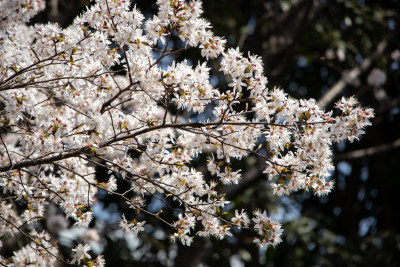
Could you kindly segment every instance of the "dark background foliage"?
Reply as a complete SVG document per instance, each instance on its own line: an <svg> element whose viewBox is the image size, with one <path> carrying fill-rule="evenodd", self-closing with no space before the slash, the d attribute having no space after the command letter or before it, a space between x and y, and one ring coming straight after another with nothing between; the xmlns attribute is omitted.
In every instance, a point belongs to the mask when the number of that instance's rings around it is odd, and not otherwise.
<svg viewBox="0 0 400 267"><path fill-rule="evenodd" d="M307 192L300 192L284 198L274 197L263 173L263 163L253 158L234 163L236 168L243 168L243 182L239 185L221 189L233 203L235 208L251 210L258 208L265 209L284 222L284 240L278 247L261 250L254 246L248 232L233 230L235 237L225 240L195 238L193 246L187 247L169 243L168 236L170 231L159 222L146 218L153 225L136 239L129 240L116 232L115 220L127 207L106 195L99 194L100 209L93 224L100 232L108 266L242 266L400 266L400 217L399 213L400 163L400 92L399 47L400 0L377 1L359 0L235 0L204 0L204 16L212 23L216 35L224 36L231 47L239 46L245 53L249 51L262 57L270 88L281 87L293 97L319 99L321 106L331 110L334 102L342 96L356 95L363 105L374 108L376 113L373 124L359 142L334 145L336 169L333 175L336 186L332 193L321 199ZM90 3L86 0L48 0L47 10L35 17L34 22L56 21L65 27ZM386 82L380 86L373 86L366 82L373 68L378 68L386 74ZM147 17L156 11L153 1L137 1L137 5ZM200 56L190 50L177 56L177 60L188 56L196 63ZM215 70L213 76L221 89L225 87L224 81ZM163 208L149 197L150 208L157 210ZM204 156L194 163L199 166L204 165ZM99 168L98 179L108 179ZM165 217L173 219L173 215L164 210ZM120 181L120 188L126 186ZM181 45L176 39L175 46ZM65 246L65 254L70 253Z"/></svg>

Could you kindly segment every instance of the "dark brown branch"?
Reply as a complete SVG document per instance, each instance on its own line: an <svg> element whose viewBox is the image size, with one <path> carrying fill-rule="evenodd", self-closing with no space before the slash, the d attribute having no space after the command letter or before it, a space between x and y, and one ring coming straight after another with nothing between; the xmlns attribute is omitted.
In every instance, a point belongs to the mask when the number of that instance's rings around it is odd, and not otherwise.
<svg viewBox="0 0 400 267"><path fill-rule="evenodd" d="M135 82L135 83L130 84L125 88L121 90L115 95L103 104L100 110L100 113L103 114L105 110L106 107L108 106L117 98L123 93L130 90L133 85L139 84L139 82Z"/></svg>
<svg viewBox="0 0 400 267"><path fill-rule="evenodd" d="M167 128L179 128L183 129L187 127L192 128L198 128L215 126L230 125L241 125L245 126L258 125L275 125L262 122L209 122L205 123L201 122L196 122L194 123L166 124L157 125L134 132L134 133L118 137L115 137L107 141L103 142L98 145L99 148L103 148L120 141L128 140L129 139L155 130L159 130ZM5 166L0 166L0 172L8 171L14 169L19 169L25 167L36 166L44 164L49 164L61 160L73 157L76 157L82 154L90 154L93 148L91 145L67 152L61 152L56 155L48 157L42 157L34 159L29 159L18 162L13 165L9 164ZM279 126L285 126L283 125L276 125Z"/></svg>
<svg viewBox="0 0 400 267"><path fill-rule="evenodd" d="M3 172L15 169L20 169L24 167L36 166L44 164L49 164L54 162L57 161L69 158L78 156L86 151L86 152L90 152L90 148L85 147L80 149L69 152L60 153L57 155L45 158L34 159L28 160L24 160L13 165L8 165L0 167L0 172Z"/></svg>
<svg viewBox="0 0 400 267"><path fill-rule="evenodd" d="M7 155L8 156L10 165L12 165L12 161L7 147L4 141L3 140L2 135L1 137L1 132L0 135L0 139L2 143L5 148Z"/></svg>

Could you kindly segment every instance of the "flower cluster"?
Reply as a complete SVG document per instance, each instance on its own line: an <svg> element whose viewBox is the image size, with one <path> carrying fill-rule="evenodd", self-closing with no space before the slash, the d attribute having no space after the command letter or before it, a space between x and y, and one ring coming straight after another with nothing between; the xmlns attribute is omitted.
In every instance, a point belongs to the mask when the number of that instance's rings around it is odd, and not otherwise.
<svg viewBox="0 0 400 267"><path fill-rule="evenodd" d="M17 234L23 224L34 230L37 222L45 217L45 211L49 204L56 205L80 227L88 227L93 217L91 208L96 200L96 194L99 188L124 199L141 219L143 213L157 217L175 230L170 239L190 246L194 235L222 238L232 235L229 231L234 227L255 230L256 242L260 247L275 246L281 241L281 225L267 216L265 211L256 211L251 221L245 211L237 211L231 220L225 218L223 209L229 203L217 189L218 184L238 184L241 178L241 171L232 167L231 160L256 155L265 161L267 165L264 171L278 196L304 189L312 191L319 196L329 193L334 183L326 179L333 168L331 144L344 140L357 141L373 116L373 110L360 107L355 98L341 99L337 104L340 114L336 116L319 108L315 100L295 100L278 88L268 90L261 59L251 54L245 56L237 49L225 48L226 41L212 33L210 24L202 17L201 1L157 0L158 13L147 20L129 0L97 0L65 30L54 24L27 26L22 23L44 8L43 1L36 0L2 1L0 7L0 118L1 137L0 152L0 188L10 197L0 202L0 236ZM49 262L57 259L56 245L45 233L39 234L34 231L25 235L39 241L16 252L11 259L15 264L22 261ZM180 205L178 220L170 223L161 214L148 211L144 199L146 195L154 195L162 200L171 199ZM100 256L93 261L89 246L80 244L73 250L72 263L102 266L105 262ZM190 47L199 49L203 62L192 65L188 59L162 66L163 59L172 57ZM218 58L220 74L226 76L227 86L221 91L210 82L210 60ZM123 214L119 224L123 231L137 233L144 230L144 221L137 219L128 222ZM206 170L194 168L192 163L202 154L209 158L207 168L214 181L209 182L204 177ZM134 195L131 200L118 192L117 178L125 179ZM108 182L98 183L95 178L95 165L107 168L110 176ZM14 210L10 202L15 199L24 203L26 208L20 213ZM171 49L170 42L174 39L184 43L181 48ZM179 114L189 113L198 116L195 123ZM257 152L261 146L267 154Z"/></svg>
<svg viewBox="0 0 400 267"><path fill-rule="evenodd" d="M248 227L250 221L247 214L243 209L240 213L240 215L238 210L235 210L235 215L231 220L234 225L241 227Z"/></svg>
<svg viewBox="0 0 400 267"><path fill-rule="evenodd" d="M140 222L139 222L136 220L129 222L126 220L124 215L123 215L119 223L120 228L123 230L127 233L132 233L136 234L144 230L143 226L145 223L144 221Z"/></svg>
<svg viewBox="0 0 400 267"><path fill-rule="evenodd" d="M282 241L281 237L283 230L280 224L272 219L266 215L266 211L262 212L258 210L254 212L254 216L253 220L255 224L254 226L260 238L255 238L254 242L258 244L260 247L265 248L269 245L275 246Z"/></svg>
<svg viewBox="0 0 400 267"><path fill-rule="evenodd" d="M31 17L32 17L40 11L42 11L45 7L45 1L41 0L15 0L11 1L0 1L0 30L5 30L10 28L11 24L16 24L22 22L28 22Z"/></svg>
<svg viewBox="0 0 400 267"><path fill-rule="evenodd" d="M84 264L84 266L102 267L105 266L105 261L102 256L103 255L100 255L93 260L91 260L92 256L88 253L91 249L90 245L86 244L79 244L74 248L72 250L72 259L70 263L73 264Z"/></svg>
<svg viewBox="0 0 400 267"><path fill-rule="evenodd" d="M194 215L189 214L184 217L180 213L179 216L179 220L175 222L174 221L173 227L178 231L172 235L171 235L170 239L174 242L178 238L182 244L186 245L190 245L193 241L193 237L190 237L188 234L190 233L190 229L193 229L195 225L195 217L192 216Z"/></svg>
<svg viewBox="0 0 400 267"><path fill-rule="evenodd" d="M30 234L31 239L32 239L30 243L14 253L10 260L5 260L1 263L5 263L9 266L32 266L36 265L47 266L52 266L57 260L56 256L59 250L52 244L50 235L44 231L39 233L34 230Z"/></svg>

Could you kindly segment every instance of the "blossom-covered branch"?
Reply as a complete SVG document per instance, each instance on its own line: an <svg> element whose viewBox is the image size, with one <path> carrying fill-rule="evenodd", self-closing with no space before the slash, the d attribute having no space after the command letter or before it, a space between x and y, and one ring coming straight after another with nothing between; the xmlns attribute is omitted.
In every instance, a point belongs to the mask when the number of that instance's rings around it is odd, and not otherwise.
<svg viewBox="0 0 400 267"><path fill-rule="evenodd" d="M354 98L342 99L337 103L338 113L325 112L312 100L295 100L278 88L268 89L261 58L250 54L246 57L237 49L225 47L226 41L212 33L210 24L202 17L201 1L157 0L158 13L148 20L128 1L98 0L65 30L54 24L25 26L26 16L32 16L44 7L42 0L21 1L18 5L2 3L0 7L0 120L1 134L0 167L0 184L6 197L0 204L8 208L15 199L26 203L27 209L20 213L13 210L5 211L0 219L1 234L16 234L22 225L34 230L36 221L45 217L44 211L49 203L54 203L79 226L87 228L93 217L91 209L96 200L97 191L102 190L121 198L138 214L144 213L162 220L174 230L171 239L190 246L194 235L222 238L232 235L230 231L234 226L254 231L255 241L260 247L275 246L281 241L281 225L267 216L265 211L255 210L251 219L244 210L236 210L234 218L226 218L221 209L229 202L217 189L218 184L238 184L241 178L241 170L232 167L231 160L256 155L267 162L264 172L279 196L303 189L312 191L319 196L327 194L334 184L326 179L333 168L331 146L333 142L358 139L373 116L373 110L360 107ZM180 207L177 221L171 223L160 214L148 212L144 199L145 195L153 195L163 202L172 198ZM89 252L91 246L79 244L73 251L71 262L101 266L105 261L100 257L93 260ZM162 61L192 47L199 49L204 60L193 66L187 59L164 66ZM215 60L219 72L226 77L227 88L217 89L210 83L210 68L207 62ZM201 154L208 155L207 170L215 181L207 181L203 172L192 167L191 163ZM141 232L146 221L128 221L123 213L119 223L123 230L136 233ZM14 254L29 259L29 253L36 253L37 259L44 260L43 254L57 255L55 243L49 251L39 249L22 249ZM129 200L125 193L117 193L116 176L127 181L135 197ZM100 183L94 177L96 164L109 170L109 181ZM172 39L179 39L184 45L172 50L169 45ZM200 114L196 122L191 121L182 114ZM51 242L43 232L43 240ZM17 261L13 256L8 262Z"/></svg>

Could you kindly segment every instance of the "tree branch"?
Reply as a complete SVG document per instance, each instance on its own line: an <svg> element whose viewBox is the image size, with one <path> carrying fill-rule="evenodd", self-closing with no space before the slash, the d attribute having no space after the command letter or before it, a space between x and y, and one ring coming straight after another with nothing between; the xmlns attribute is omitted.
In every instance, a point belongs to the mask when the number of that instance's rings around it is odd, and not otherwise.
<svg viewBox="0 0 400 267"><path fill-rule="evenodd" d="M381 56L388 45L389 41L389 37L380 42L377 46L376 50L368 57L364 59L362 63L354 68L347 74L334 84L325 95L318 100L318 105L322 108L324 108L330 103L344 90L346 86L353 81L363 73L367 71L370 67L374 60Z"/></svg>

